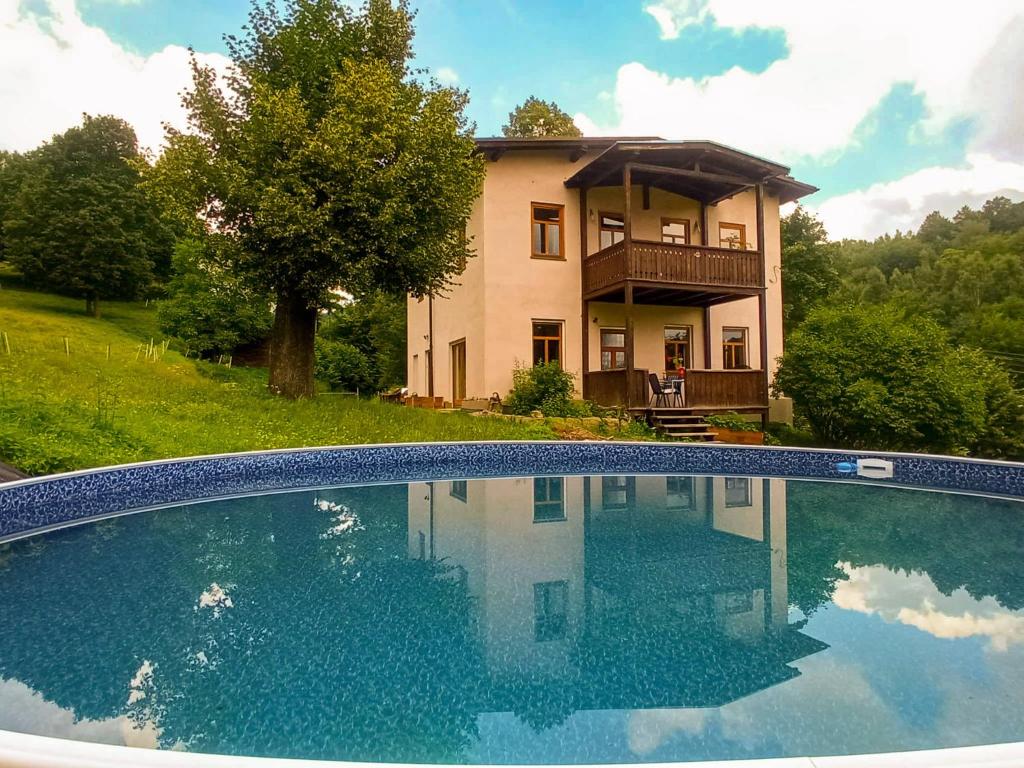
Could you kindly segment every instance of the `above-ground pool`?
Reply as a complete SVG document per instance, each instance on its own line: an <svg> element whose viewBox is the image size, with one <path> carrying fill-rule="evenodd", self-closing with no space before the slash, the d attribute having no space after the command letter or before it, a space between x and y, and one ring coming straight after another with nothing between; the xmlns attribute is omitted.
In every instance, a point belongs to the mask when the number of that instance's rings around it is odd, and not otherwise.
<svg viewBox="0 0 1024 768"><path fill-rule="evenodd" d="M18 734L201 753L399 763L593 764L870 754L1006 743L1024 740L1024 504L1020 501L1024 472L1018 465L892 455L893 479L882 484L857 479L855 455L826 452L630 444L484 444L281 452L145 465L0 486L0 627L0 729Z"/></svg>

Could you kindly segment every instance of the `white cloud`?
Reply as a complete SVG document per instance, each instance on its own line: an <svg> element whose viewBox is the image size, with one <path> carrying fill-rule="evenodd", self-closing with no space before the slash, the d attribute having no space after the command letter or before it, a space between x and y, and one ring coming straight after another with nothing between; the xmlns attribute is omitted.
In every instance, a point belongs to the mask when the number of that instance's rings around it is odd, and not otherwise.
<svg viewBox="0 0 1024 768"><path fill-rule="evenodd" d="M454 85L459 82L460 78L456 70L451 67L445 66L439 68L436 72L436 77L439 82L445 85Z"/></svg>
<svg viewBox="0 0 1024 768"><path fill-rule="evenodd" d="M936 210L949 217L965 204L977 208L987 200L997 195L1004 195L1013 199L1024 199L1024 164L995 159L991 154L970 153L962 167L930 167L891 182L875 184L865 189L831 198L812 208L824 224L832 239L853 238L871 238L896 230L916 230L929 212Z"/></svg>
<svg viewBox="0 0 1024 768"><path fill-rule="evenodd" d="M684 28L691 25L701 23L707 16L708 10L706 0L663 0L648 5L643 9L654 18L660 29L662 39L676 39Z"/></svg>
<svg viewBox="0 0 1024 768"><path fill-rule="evenodd" d="M896 85L910 83L922 97L929 115L921 128L930 133L946 128L953 119L975 118L983 131L992 106L1015 127L1024 128L1020 106L1010 106L1015 88L989 89L978 87L994 61L1019 68L1003 76L1019 83L1024 61L1012 37L1000 38L1001 32L1023 14L1018 0L992 0L971 6L968 23L961 5L930 0L847 0L825 3L815 0L769 3L758 0L662 0L644 8L658 21L663 37L677 36L680 30L709 16L721 27L735 31L775 28L785 33L789 53L758 74L737 67L709 78L673 77L633 61L619 68L615 91L618 119L611 124L597 124L585 114L576 116L579 126L606 134L658 134L673 138L711 138L785 161L805 156L826 159L851 144L858 126Z"/></svg>
<svg viewBox="0 0 1024 768"><path fill-rule="evenodd" d="M184 128L186 120L178 95L191 81L187 49L173 45L149 56L139 56L114 43L103 30L84 23L73 0L43 0L31 4L17 0L0 0L0 102L9 109L6 120L0 121L0 148L26 150L80 122L82 113L111 114L124 118L135 127L141 146L158 149L163 139L162 121ZM220 54L198 54L201 61L224 71L230 62Z"/></svg>
<svg viewBox="0 0 1024 768"><path fill-rule="evenodd" d="M964 589L957 589L948 596L940 592L927 574L922 572L897 572L882 566L855 567L841 562L839 566L849 578L838 583L831 600L841 608L867 614L877 614L887 621L913 626L938 638L951 639L979 636L988 638L990 650L1005 653L1010 646L1024 644L1024 611L1014 611L1003 607L992 597L974 598Z"/></svg>

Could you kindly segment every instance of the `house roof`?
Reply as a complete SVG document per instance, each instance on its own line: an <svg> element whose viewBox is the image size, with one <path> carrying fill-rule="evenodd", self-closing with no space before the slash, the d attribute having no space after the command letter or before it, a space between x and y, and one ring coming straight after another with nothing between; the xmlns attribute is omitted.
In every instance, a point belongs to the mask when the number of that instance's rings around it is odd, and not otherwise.
<svg viewBox="0 0 1024 768"><path fill-rule="evenodd" d="M564 182L567 187L621 186L622 172L627 162L642 166L632 174L634 183L654 186L710 204L731 196L757 183L764 183L769 193L777 195L783 204L817 191L817 187L794 179L785 165L716 142L705 140L667 140L656 137L539 137L535 138L481 138L476 140L477 148L492 160L498 160L505 152L526 150L567 151L572 162L579 160L585 153L596 151L600 153L580 168ZM682 174L669 174L642 167L655 165L684 172Z"/></svg>

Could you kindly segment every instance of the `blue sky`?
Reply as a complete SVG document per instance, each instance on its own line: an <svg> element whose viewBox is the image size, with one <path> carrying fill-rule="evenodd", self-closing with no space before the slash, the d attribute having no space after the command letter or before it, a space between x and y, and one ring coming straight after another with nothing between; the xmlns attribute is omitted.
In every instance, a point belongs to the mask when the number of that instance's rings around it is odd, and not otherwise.
<svg viewBox="0 0 1024 768"><path fill-rule="evenodd" d="M870 236L915 225L934 207L949 213L964 202L975 205L995 193L1024 197L1024 151L1016 138L1024 128L1024 110L1008 105L1001 81L1013 90L1024 75L1024 57L1017 42L1024 20L1018 0L988 0L965 34L960 6L915 0L820 3L816 0L666 0L590 2L563 0L417 0L416 63L470 91L470 113L480 135L498 135L510 109L530 95L557 101L587 133L657 134L672 138L705 138L721 141L790 164L795 175L822 188L806 202L817 210L835 236ZM158 110L173 112L183 46L191 46L215 60L225 52L221 35L244 24L248 0L0 0L0 99L27 102L28 121L0 133L0 144L20 148L46 138L73 114L117 109L117 98L102 83L121 83L125 117L134 122L144 143L159 143ZM92 82L62 95L30 87L39 61L49 90L64 69L100 68ZM14 53L3 54L5 34L18 45ZM19 67L30 72L27 84L19 85ZM137 99L123 93L139 88Z"/></svg>

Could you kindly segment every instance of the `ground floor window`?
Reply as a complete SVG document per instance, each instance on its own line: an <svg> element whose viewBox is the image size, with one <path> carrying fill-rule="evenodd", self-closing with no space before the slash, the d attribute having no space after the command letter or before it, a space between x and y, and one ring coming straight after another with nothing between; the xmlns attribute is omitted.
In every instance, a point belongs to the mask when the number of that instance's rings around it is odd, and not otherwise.
<svg viewBox="0 0 1024 768"><path fill-rule="evenodd" d="M728 327L723 329L723 368L728 369L739 369L748 368L747 341L747 328Z"/></svg>
<svg viewBox="0 0 1024 768"><path fill-rule="evenodd" d="M535 366L553 362L560 363L562 355L562 321L534 321L532 325L533 351L533 360Z"/></svg>
<svg viewBox="0 0 1024 768"><path fill-rule="evenodd" d="M693 477L675 476L667 476L666 481L666 508L674 510L692 510L695 505L695 485Z"/></svg>
<svg viewBox="0 0 1024 768"><path fill-rule="evenodd" d="M691 367L691 352L692 326L672 326L664 328L664 343L665 371L674 371L681 365L687 369Z"/></svg>
<svg viewBox="0 0 1024 768"><path fill-rule="evenodd" d="M625 369L625 329L605 329L600 330L601 352L601 371Z"/></svg>
<svg viewBox="0 0 1024 768"><path fill-rule="evenodd" d="M601 480L602 486L602 509L606 511L627 509L629 505L629 478L625 476L603 476Z"/></svg>

